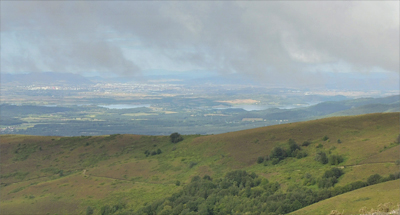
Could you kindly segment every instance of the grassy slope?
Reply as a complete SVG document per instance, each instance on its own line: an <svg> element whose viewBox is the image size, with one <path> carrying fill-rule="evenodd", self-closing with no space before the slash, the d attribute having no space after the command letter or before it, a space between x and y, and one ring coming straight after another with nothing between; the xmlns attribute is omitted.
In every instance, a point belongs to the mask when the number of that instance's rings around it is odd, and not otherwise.
<svg viewBox="0 0 400 215"><path fill-rule="evenodd" d="M208 174L215 178L223 176L227 172L238 168L252 171L273 181L279 181L282 187L301 184L303 174L308 173L319 178L330 166L317 163L313 159L318 144L322 144L324 150L345 156L345 174L339 181L340 186L356 180L364 180L372 174L378 173L384 175L398 171L398 167L393 163L398 159L399 146L390 145L397 138L399 127L399 113L384 113L345 117L339 117L265 127L216 135L202 136L195 135L185 136L185 140L177 144L170 144L167 136L156 136L124 135L68 138L13 135L0 135L2 190L0 196L2 200L2 211L7 214L14 213L20 214L49 212L50 214L67 212L72 213L83 213L88 205L95 207L95 214L104 203L111 204L119 201L126 202L129 207L137 208L145 203L168 195L180 188L175 185L176 179L186 184L192 176ZM274 146L283 145L290 137L300 144L307 139L313 143L304 149L310 155L302 159L289 158L274 166L266 166L256 163L257 157L268 155ZM164 152L159 155L146 157L143 151L159 149ZM328 135L330 139L322 142L323 135ZM59 177L58 170L62 170L65 176ZM337 139L342 140L341 144L337 144Z"/></svg>
<svg viewBox="0 0 400 215"><path fill-rule="evenodd" d="M364 207L367 207L367 211L370 211L372 208L376 210L378 205L390 202L393 204L391 209L398 209L397 204L400 203L400 180L395 180L363 188L347 193L337 196L331 198L306 207L299 210L291 213L291 214L295 215L322 214L329 214L332 210L336 210L345 214L359 214L359 210Z"/></svg>

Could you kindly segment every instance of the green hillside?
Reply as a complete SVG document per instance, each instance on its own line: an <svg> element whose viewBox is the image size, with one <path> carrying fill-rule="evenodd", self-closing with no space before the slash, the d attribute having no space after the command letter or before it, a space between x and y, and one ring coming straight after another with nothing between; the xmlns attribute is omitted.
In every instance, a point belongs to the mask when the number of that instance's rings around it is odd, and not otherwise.
<svg viewBox="0 0 400 215"><path fill-rule="evenodd" d="M345 214L360 214L360 209L365 208L369 213L371 209L378 210L380 204L383 205L389 203L393 203L389 206L390 211L399 209L397 204L400 200L400 180L395 180L363 188L347 193L337 196L331 198L301 209L296 211L290 214L297 215L305 214L303 215L314 214L329 214L332 210L336 210Z"/></svg>
<svg viewBox="0 0 400 215"><path fill-rule="evenodd" d="M76 213L85 214L89 206L98 215L104 205L125 205L118 213L134 211L156 200L164 198L185 188L191 181L194 176L210 176L214 181L222 178L229 172L236 170L243 170L257 174L261 178L280 185L279 192L285 193L297 186L317 191L321 189L315 181L321 180L325 172L333 167L341 168L344 174L339 177L335 187L344 186L356 181L367 181L371 175L378 174L384 177L397 173L399 169L395 162L399 160L398 152L400 148L397 141L399 130L399 113L381 113L356 116L338 117L295 123L278 125L208 136L192 135L185 135L183 141L172 144L168 136L115 135L100 136L59 137L12 135L2 135L0 145L2 214L53 214ZM292 154L307 154L307 156L286 156L279 161L270 156L268 161L257 162L272 154L277 147L287 150L293 141L302 148ZM323 152L329 159L339 157L343 159L342 163L323 164L314 159Z"/></svg>

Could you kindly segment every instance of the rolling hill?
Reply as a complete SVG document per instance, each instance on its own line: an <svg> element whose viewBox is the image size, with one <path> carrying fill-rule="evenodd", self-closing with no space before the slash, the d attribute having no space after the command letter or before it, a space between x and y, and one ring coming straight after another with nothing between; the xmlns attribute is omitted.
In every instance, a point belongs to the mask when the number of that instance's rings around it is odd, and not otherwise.
<svg viewBox="0 0 400 215"><path fill-rule="evenodd" d="M194 176L210 176L215 184L231 171L240 170L255 173L259 179L279 184L278 194L285 194L298 187L317 192L345 186L356 181L368 181L371 175L378 174L384 178L399 171L398 167L400 146L397 139L399 132L399 113L380 113L355 116L335 117L295 123L284 124L215 135L185 135L183 142L171 143L168 136L120 135L65 137L34 136L18 135L2 135L0 145L2 214L59 214L70 213L85 214L92 209L95 214L100 214L105 204L117 206L117 214L128 214L148 204L186 189L191 183ZM274 160L273 153L277 147L287 149L294 140L306 156L287 156L280 160ZM341 169L344 174L339 177L333 188L323 188L318 185L326 173L334 167ZM397 181L390 181L332 197L338 202L347 195L357 192L358 198L372 198L363 194L362 189L371 189L378 190ZM341 210L340 205L322 203L329 199L304 208L316 207L309 210L320 211ZM323 164L314 159L322 152L330 158L334 155L343 158L343 163ZM261 158L269 157L269 161L257 162ZM395 204L400 203L400 198L391 200ZM251 192L257 188L248 188Z"/></svg>

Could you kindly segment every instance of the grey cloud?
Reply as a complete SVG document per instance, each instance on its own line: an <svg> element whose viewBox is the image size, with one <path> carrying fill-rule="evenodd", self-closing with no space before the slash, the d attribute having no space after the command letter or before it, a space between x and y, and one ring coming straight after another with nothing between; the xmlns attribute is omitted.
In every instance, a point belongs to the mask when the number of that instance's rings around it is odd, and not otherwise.
<svg viewBox="0 0 400 215"><path fill-rule="evenodd" d="M132 38L139 41L141 47L152 50L167 58L176 65L187 64L197 69L213 70L225 73L244 73L267 79L289 79L293 81L308 80L305 71L310 67L338 62L345 62L361 70L369 70L376 67L399 73L399 21L398 2L275 2L268 1L264 2L211 2L207 1L183 2L168 1L164 2L132 2L128 1L116 2L98 2L94 1L70 2L46 2L2 2L2 32L16 31L21 34L31 31L36 32L43 37L23 37L40 50L39 56L48 60L39 60L41 66L35 65L39 69L46 67L56 70L117 72L121 74L135 73L141 70L139 62L124 55L119 44L107 41L115 37ZM1 56L5 61L7 56Z"/></svg>

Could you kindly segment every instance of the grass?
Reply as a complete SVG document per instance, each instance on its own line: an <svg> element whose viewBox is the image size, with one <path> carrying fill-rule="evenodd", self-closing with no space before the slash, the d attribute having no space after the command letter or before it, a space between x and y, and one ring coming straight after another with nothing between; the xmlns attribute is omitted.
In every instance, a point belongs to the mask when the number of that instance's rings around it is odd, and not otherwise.
<svg viewBox="0 0 400 215"><path fill-rule="evenodd" d="M136 209L144 204L169 195L187 183L196 175L209 175L213 178L220 178L227 172L238 169L254 172L272 182L278 181L284 191L287 187L302 185L306 172L314 178L320 178L324 172L332 167L314 161L315 154L319 150L345 156L345 161L337 166L344 167L345 174L340 179L338 185L343 185L358 180L364 180L373 174L378 173L384 176L399 170L394 163L398 158L399 145L391 145L397 137L400 128L398 112L345 117L337 117L296 123L284 124L209 136L191 135L184 136L184 140L176 144L170 143L168 136L116 135L68 137L53 137L14 135L2 135L0 145L0 176L2 180L2 190L0 196L4 213L12 211L21 214L33 211L37 213L84 213L88 206L94 207L95 215L105 203L111 205L120 201L126 203L131 208ZM274 146L285 146L290 137L300 145L306 140L311 144L301 148L309 155L303 159L288 158L275 165L269 164L265 166L256 162L258 157L269 155ZM159 149L163 152L158 155L146 157L145 152ZM373 197L360 195L357 202L373 201ZM16 159L15 150L19 148L24 155ZM334 141L322 141L325 134L331 140L341 139L341 143ZM174 185L179 179L181 186ZM316 148L320 143L322 148ZM386 144L386 149L380 152ZM31 199L25 196L35 196ZM63 175L58 174L63 170ZM310 188L315 188L314 184Z"/></svg>
<svg viewBox="0 0 400 215"><path fill-rule="evenodd" d="M345 214L360 214L359 210L363 207L367 207L367 211L370 211L371 208L377 209L378 205L390 202L393 203L392 209L397 209L397 204L400 203L400 199L399 195L400 191L400 180L396 180L370 186L337 196L331 198L317 203L299 210L291 213L291 214L296 215L307 214L329 214L332 210L336 210Z"/></svg>

